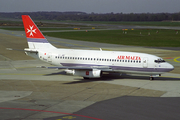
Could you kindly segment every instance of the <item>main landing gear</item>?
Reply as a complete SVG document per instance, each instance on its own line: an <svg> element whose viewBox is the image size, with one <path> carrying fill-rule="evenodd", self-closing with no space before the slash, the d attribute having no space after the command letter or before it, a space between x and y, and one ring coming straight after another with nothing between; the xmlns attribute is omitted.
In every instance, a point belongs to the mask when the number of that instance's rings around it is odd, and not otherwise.
<svg viewBox="0 0 180 120"><path fill-rule="evenodd" d="M154 80L154 77L158 77L162 75L160 74L158 75L150 75L150 80Z"/></svg>
<svg viewBox="0 0 180 120"><path fill-rule="evenodd" d="M154 77L150 77L151 82L153 79L154 81Z"/></svg>

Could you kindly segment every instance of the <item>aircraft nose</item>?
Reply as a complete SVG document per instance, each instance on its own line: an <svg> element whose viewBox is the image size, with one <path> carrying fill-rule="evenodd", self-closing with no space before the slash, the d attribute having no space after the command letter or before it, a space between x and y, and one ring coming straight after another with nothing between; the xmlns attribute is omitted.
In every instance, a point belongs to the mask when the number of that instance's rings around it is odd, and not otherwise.
<svg viewBox="0 0 180 120"><path fill-rule="evenodd" d="M170 71L174 70L174 66L168 63L167 67L169 70Z"/></svg>

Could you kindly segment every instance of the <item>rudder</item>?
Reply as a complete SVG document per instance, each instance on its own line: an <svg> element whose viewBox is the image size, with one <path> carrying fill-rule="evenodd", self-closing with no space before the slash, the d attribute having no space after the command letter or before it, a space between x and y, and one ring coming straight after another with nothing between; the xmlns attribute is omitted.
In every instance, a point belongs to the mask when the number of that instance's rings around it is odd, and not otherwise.
<svg viewBox="0 0 180 120"><path fill-rule="evenodd" d="M31 16L26 15L22 15L22 18L24 26L25 31L28 44L30 50L31 49L45 49L49 48L50 49L55 48L54 46L50 44L44 36L36 25L30 17Z"/></svg>

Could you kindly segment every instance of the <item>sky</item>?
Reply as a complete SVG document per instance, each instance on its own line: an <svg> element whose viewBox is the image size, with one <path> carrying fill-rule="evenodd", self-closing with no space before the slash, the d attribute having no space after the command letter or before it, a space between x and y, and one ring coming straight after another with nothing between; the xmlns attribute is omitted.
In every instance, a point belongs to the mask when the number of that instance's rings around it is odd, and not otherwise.
<svg viewBox="0 0 180 120"><path fill-rule="evenodd" d="M175 13L180 12L180 0L0 0L0 12L28 12L47 11L55 11L59 12L76 11L90 13L94 12L95 13L112 13L110 12L117 13L166 13Z"/></svg>

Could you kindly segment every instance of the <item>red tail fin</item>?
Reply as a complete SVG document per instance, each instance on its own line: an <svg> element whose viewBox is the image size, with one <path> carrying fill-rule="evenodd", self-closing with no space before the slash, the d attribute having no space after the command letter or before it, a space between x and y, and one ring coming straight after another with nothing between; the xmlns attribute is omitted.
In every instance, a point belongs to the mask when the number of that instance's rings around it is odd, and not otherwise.
<svg viewBox="0 0 180 120"><path fill-rule="evenodd" d="M28 15L22 15L22 18L23 22L26 35L27 38L39 38L44 39L45 38L41 32L32 20Z"/></svg>
<svg viewBox="0 0 180 120"><path fill-rule="evenodd" d="M55 47L49 43L38 28L33 21L28 15L22 15L22 18L23 22L26 35L29 48L32 49L45 49L49 48L50 49L54 49Z"/></svg>

